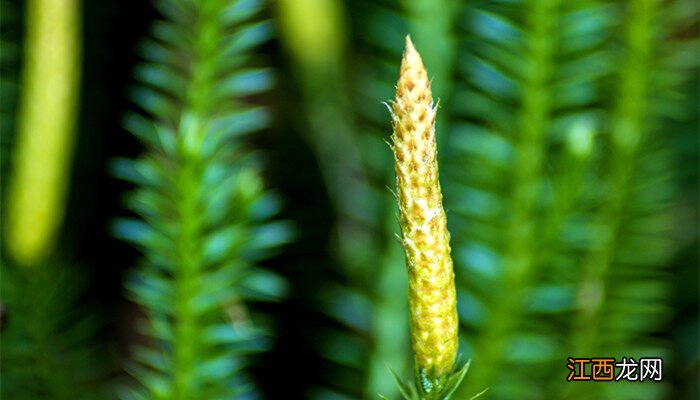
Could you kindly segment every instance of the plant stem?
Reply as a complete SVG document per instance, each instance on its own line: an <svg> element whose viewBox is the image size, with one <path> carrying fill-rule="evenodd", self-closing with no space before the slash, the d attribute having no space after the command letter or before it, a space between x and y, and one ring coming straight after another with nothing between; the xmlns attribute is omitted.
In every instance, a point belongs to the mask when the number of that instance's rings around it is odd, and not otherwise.
<svg viewBox="0 0 700 400"><path fill-rule="evenodd" d="M175 278L176 284L176 307L175 326L173 380L173 398L185 400L192 397L198 388L191 387L192 379L192 370L197 352L197 344L198 338L195 337L197 317L192 307L194 294L198 293L199 273L201 266L199 243L199 227L195 224L198 219L197 210L197 194L198 180L193 167L193 161L185 159L178 178L179 186L178 190L179 194L178 211L180 222L180 229L177 249L179 261Z"/></svg>
<svg viewBox="0 0 700 400"><path fill-rule="evenodd" d="M626 19L625 35L626 55L621 67L619 95L612 119L611 134L612 152L610 159L608 182L610 193L605 203L594 218L596 228L600 230L600 234L595 237L582 269L582 280L579 286L577 298L578 309L572 327L570 348L573 356L584 357L602 352L599 333L606 329L602 321L608 288L608 278L611 268L615 261L616 249L619 242L619 232L622 222L621 218L627 202L636 163L636 153L644 131L649 67L651 54L651 44L652 17L654 10L655 0L628 1L629 13ZM567 398L575 395L567 385L565 391Z"/></svg>
<svg viewBox="0 0 700 400"><path fill-rule="evenodd" d="M196 293L201 293L202 255L202 239L199 197L202 184L201 167L206 160L201 160L199 148L204 139L214 83L212 63L217 58L216 38L222 35L219 19L223 7L220 1L205 1L200 4L190 75L191 81L187 88L186 103L180 115L178 138L180 146L179 157L176 161L178 168L176 207L178 213L179 227L177 243L178 261L175 279L176 285L176 314L174 322L174 354L173 389L172 398L184 400L196 398L202 389L191 385L196 381L193 377L193 369L200 350L198 332L198 314L193 308Z"/></svg>

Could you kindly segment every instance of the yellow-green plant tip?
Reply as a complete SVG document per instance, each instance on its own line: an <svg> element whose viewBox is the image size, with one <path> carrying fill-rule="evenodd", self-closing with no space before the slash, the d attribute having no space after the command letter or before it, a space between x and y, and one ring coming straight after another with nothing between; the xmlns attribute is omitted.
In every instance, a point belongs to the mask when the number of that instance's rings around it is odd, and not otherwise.
<svg viewBox="0 0 700 400"><path fill-rule="evenodd" d="M457 356L458 340L458 323L453 266L449 242L450 236L446 226L446 217L442 204L442 195L439 183L435 131L436 108L433 103L429 80L421 58L410 39L406 36L406 46L396 90L396 98L391 107L393 134L392 138L397 181L401 231L401 239L405 253L409 282L409 299L412 342L416 365L421 374L430 378L438 377L450 372Z"/></svg>
<svg viewBox="0 0 700 400"><path fill-rule="evenodd" d="M318 68L326 68L335 60L339 59L343 44L343 38L344 22L342 18L342 2L338 0L277 0L277 5L279 13L279 23L282 29L282 37L291 54L302 67L314 70Z"/></svg>
<svg viewBox="0 0 700 400"><path fill-rule="evenodd" d="M56 233L63 218L65 201L75 130L80 64L79 2L75 0L30 0L27 5L27 24L26 47L16 143L11 181L8 193L6 229L6 240L8 251L15 261L24 265L40 264L49 254L54 244Z"/></svg>

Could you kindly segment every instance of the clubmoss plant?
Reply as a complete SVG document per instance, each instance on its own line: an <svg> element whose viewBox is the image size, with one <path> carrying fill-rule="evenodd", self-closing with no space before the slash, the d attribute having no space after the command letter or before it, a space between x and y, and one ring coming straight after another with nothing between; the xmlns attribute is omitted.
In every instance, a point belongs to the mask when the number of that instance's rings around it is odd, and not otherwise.
<svg viewBox="0 0 700 400"><path fill-rule="evenodd" d="M269 221L279 209L279 201L274 194L265 190L261 174L260 157L245 144L243 136L267 124L269 116L266 108L253 105L249 98L268 89L274 81L270 69L259 67L262 61L255 57L256 47L270 38L271 24L261 16L267 2L261 1L156 1L164 18L154 25L153 38L144 45L146 62L135 71L140 84L132 96L145 113L129 115L126 123L130 131L142 141L147 151L139 159L118 159L114 164L115 175L137 185L127 199L127 204L140 218L122 218L114 226L115 235L136 245L143 251L145 262L127 280L130 297L147 313L141 331L151 342L146 346L134 345L133 360L124 367L136 381L124 387L120 394L123 399L166 399L171 400L257 398L256 388L245 372L251 354L268 348L270 333L257 313L247 308L252 301L280 299L285 289L285 282L277 275L260 267L258 261L268 256L291 236L287 223Z"/></svg>
<svg viewBox="0 0 700 400"><path fill-rule="evenodd" d="M454 273L445 214L442 204L442 195L439 182L435 133L436 106L434 106L428 77L420 56L407 35L405 49L396 91L396 98L390 107L393 127L392 148L394 152L401 231L401 242L405 252L408 277L411 334L415 365L417 391L398 382L404 397L410 399L448 399L465 375L469 362L459 371L455 370L458 347L458 322Z"/></svg>

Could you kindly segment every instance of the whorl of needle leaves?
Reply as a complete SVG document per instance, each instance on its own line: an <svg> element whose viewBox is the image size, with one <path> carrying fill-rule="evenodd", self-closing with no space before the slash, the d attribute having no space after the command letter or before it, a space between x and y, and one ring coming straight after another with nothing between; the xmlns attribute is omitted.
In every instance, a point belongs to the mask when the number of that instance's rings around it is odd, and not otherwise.
<svg viewBox="0 0 700 400"><path fill-rule="evenodd" d="M420 56L408 36L396 93L396 99L391 108L394 132L392 137L397 181L401 231L409 278L409 299L412 342L415 355L416 367L422 376L437 377L451 371L457 355L458 339L458 323L453 265L450 253L449 237L438 176L435 124L436 110L434 106L428 78Z"/></svg>

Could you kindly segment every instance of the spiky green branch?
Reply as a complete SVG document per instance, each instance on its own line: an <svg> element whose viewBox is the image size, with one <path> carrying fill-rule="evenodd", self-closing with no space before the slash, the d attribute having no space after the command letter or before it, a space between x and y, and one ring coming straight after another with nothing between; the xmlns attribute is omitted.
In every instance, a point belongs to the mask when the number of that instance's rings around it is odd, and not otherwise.
<svg viewBox="0 0 700 400"><path fill-rule="evenodd" d="M270 86L272 78L268 70L251 66L253 49L269 37L269 22L256 20L264 3L260 1L229 1L211 0L192 2L182 1L158 3L166 20L155 25L154 39L145 45L148 62L137 71L142 84L135 93L135 100L149 116L131 115L127 121L128 128L146 144L147 152L138 160L121 160L115 164L115 173L139 186L128 198L129 205L141 218L120 220L115 227L117 235L136 244L143 250L146 263L132 277L128 285L133 298L148 314L144 332L152 345L134 349L135 362L126 367L141 384L124 388L123 397L175 399L234 398L253 391L242 370L248 361L246 355L266 345L244 302L251 294L273 298L282 294L274 288L283 288L276 276L257 267L255 262L289 237L286 225L266 221L278 210L271 194L264 192L256 158L242 143L241 135L263 126L267 120L265 109L244 104L242 98L263 91ZM250 287L248 282L261 281L266 285Z"/></svg>

